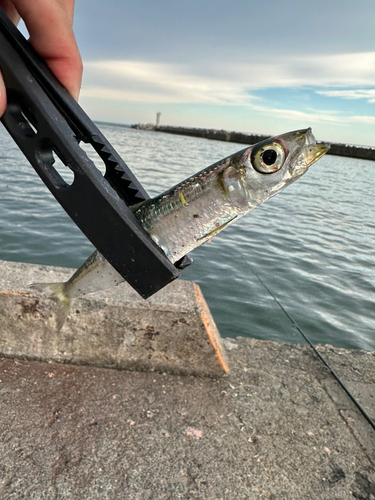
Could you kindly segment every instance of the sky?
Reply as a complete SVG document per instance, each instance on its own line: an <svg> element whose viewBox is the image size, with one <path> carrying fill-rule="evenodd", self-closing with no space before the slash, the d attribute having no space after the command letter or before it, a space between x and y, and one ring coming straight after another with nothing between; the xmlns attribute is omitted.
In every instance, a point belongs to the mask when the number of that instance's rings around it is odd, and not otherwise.
<svg viewBox="0 0 375 500"><path fill-rule="evenodd" d="M375 0L316 0L308 2L301 0L263 0L259 3L248 0L105 0L76 0L74 28L84 65L84 78L79 102L93 120L127 124L140 123L155 123L156 113L161 111L161 124L221 129L273 135L311 126L316 137L321 140L375 146Z"/></svg>

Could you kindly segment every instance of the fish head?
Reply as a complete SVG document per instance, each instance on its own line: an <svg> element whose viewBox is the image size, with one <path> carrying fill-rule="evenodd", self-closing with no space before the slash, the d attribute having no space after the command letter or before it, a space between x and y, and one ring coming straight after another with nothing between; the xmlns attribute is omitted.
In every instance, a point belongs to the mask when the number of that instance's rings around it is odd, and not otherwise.
<svg viewBox="0 0 375 500"><path fill-rule="evenodd" d="M289 132L263 141L243 151L242 164L245 168L245 184L249 197L249 203L254 206L258 205L279 192L302 176L307 170L314 163L328 151L329 145L322 143L317 144L310 127L308 129Z"/></svg>

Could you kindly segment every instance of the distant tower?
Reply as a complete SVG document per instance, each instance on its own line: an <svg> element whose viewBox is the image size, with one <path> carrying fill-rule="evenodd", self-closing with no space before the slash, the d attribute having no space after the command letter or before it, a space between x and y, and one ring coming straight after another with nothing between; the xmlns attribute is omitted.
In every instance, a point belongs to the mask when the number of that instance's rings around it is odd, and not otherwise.
<svg viewBox="0 0 375 500"><path fill-rule="evenodd" d="M156 127L158 127L160 122L161 112L157 112L156 117Z"/></svg>

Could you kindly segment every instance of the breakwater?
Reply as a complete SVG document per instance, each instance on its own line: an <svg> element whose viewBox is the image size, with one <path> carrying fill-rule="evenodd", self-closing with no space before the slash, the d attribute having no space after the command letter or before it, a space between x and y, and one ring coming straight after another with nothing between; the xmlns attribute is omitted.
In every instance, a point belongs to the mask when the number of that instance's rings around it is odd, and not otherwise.
<svg viewBox="0 0 375 500"><path fill-rule="evenodd" d="M214 129L197 128L170 126L155 126L151 124L134 124L131 128L142 130L146 130L180 135L184 135L222 141L239 143L244 144L255 144L271 136L256 134L248 134L239 132ZM375 160L375 147L362 146L340 143L331 143L331 147L327 154L362 159Z"/></svg>

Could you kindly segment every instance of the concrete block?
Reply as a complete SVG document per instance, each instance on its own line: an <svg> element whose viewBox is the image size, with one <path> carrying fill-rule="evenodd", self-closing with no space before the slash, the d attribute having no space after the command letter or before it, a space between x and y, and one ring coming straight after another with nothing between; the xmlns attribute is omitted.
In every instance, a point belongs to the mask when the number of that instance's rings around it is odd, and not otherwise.
<svg viewBox="0 0 375 500"><path fill-rule="evenodd" d="M189 374L218 377L228 373L228 366L219 333L198 285L187 281L177 280L147 300L142 299L126 282L112 289L89 295L75 301L68 319L60 332L56 330L56 319L57 305L55 301L28 289L32 282L53 282L64 281L70 277L74 270L29 264L0 261L0 356L13 357L134 370L149 371L163 371L176 374Z"/></svg>

